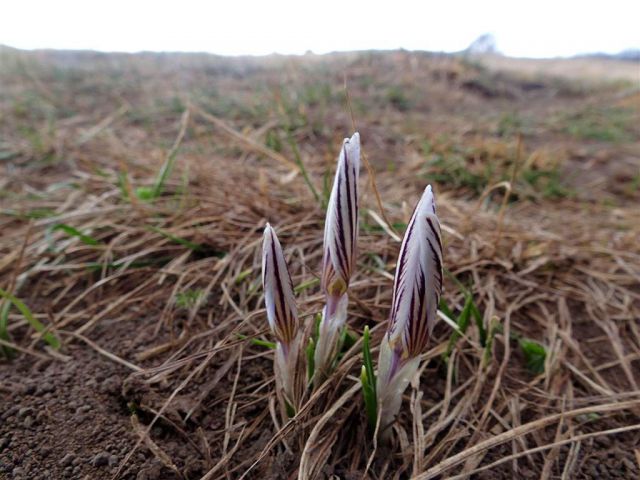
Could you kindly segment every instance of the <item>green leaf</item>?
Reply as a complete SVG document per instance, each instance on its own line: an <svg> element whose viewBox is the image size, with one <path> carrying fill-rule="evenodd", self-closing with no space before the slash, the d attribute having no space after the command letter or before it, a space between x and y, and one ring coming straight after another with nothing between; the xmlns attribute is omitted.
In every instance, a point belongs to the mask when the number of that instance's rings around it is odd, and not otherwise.
<svg viewBox="0 0 640 480"><path fill-rule="evenodd" d="M314 337L313 337L317 344L318 337L319 339L320 330L320 326L322 318L322 314L321 313L317 313L315 317L315 320L313 333Z"/></svg>
<svg viewBox="0 0 640 480"><path fill-rule="evenodd" d="M484 351L483 359L483 363L485 366L488 365L490 359L493 351L493 346L495 338L496 333L501 332L501 326L497 319L497 317L493 317L490 321L489 333Z"/></svg>
<svg viewBox="0 0 640 480"><path fill-rule="evenodd" d="M286 400L285 401L285 407L286 413L289 418L293 418L295 415L295 410L291 404Z"/></svg>
<svg viewBox="0 0 640 480"><path fill-rule="evenodd" d="M539 343L531 340L520 338L519 342L524 355L527 368L533 373L540 374L544 372L545 362L547 353L545 347Z"/></svg>
<svg viewBox="0 0 640 480"><path fill-rule="evenodd" d="M73 227L66 224L57 224L51 229L54 231L60 230L70 236L79 238L84 244L93 246L100 245L100 242L92 237L85 234Z"/></svg>
<svg viewBox="0 0 640 480"><path fill-rule="evenodd" d="M356 336L352 332L351 333L346 325L341 328L340 336L338 342L338 353L335 360L337 364L343 357L346 352L354 345L357 340Z"/></svg>
<svg viewBox="0 0 640 480"><path fill-rule="evenodd" d="M5 298L15 306L25 318L32 327L38 332L45 332L46 328L39 320L35 318L27 306L18 298L0 288L0 296ZM52 348L59 349L61 345L59 340L52 332L43 333L42 337Z"/></svg>
<svg viewBox="0 0 640 480"><path fill-rule="evenodd" d="M165 162L162 166L155 183L152 191L153 193L153 198L157 198L162 192L164 185L170 174L173 169L178 151L177 147L167 158Z"/></svg>
<svg viewBox="0 0 640 480"><path fill-rule="evenodd" d="M369 327L365 326L363 337L363 355L364 365L367 371L367 375L374 390L376 389L376 379L373 367L373 363L371 354L370 349L370 334Z"/></svg>
<svg viewBox="0 0 640 480"><path fill-rule="evenodd" d="M486 329L484 325L483 316L473 301L471 299L471 312L475 320L477 327L479 331L480 342L481 346L485 347L487 342L487 333Z"/></svg>
<svg viewBox="0 0 640 480"><path fill-rule="evenodd" d="M198 289L193 290L189 289L182 292L178 292L176 295L175 302L176 306L187 309L193 308L201 298L205 291Z"/></svg>
<svg viewBox="0 0 640 480"><path fill-rule="evenodd" d="M448 317L452 319L454 317L453 313L446 302L445 298L441 298L439 303L439 307L438 308Z"/></svg>
<svg viewBox="0 0 640 480"><path fill-rule="evenodd" d="M306 350L307 368L307 376L308 382L312 382L315 369L315 351L316 345L314 339L310 336Z"/></svg>
<svg viewBox="0 0 640 480"><path fill-rule="evenodd" d="M471 296L467 296L465 303L461 312L457 318L456 321L459 331L452 331L446 351L443 356L445 361L448 361L452 351L461 335L465 333L468 328L470 318L472 309L472 304L473 302ZM452 312L447 308L450 314ZM452 315L447 315L451 318ZM442 311L446 313L441 307Z"/></svg>
<svg viewBox="0 0 640 480"><path fill-rule="evenodd" d="M253 268L249 268L242 271L238 274L234 280L235 285L240 285L251 273L253 270Z"/></svg>
<svg viewBox="0 0 640 480"><path fill-rule="evenodd" d="M138 187L135 189L135 193L137 198L143 201L150 201L154 199L155 197L155 192L153 188L151 187L141 186L143 187Z"/></svg>
<svg viewBox="0 0 640 480"><path fill-rule="evenodd" d="M276 349L276 343L263 340L254 338L249 339L249 340L251 344L269 349L274 350ZM237 334L237 337L241 339L246 339L249 338L245 335L241 334Z"/></svg>
<svg viewBox="0 0 640 480"><path fill-rule="evenodd" d="M357 340L357 336L346 327L345 327L342 333L342 337L341 342L342 347L341 349L343 353L347 351L355 344Z"/></svg>
<svg viewBox="0 0 640 480"><path fill-rule="evenodd" d="M294 287L294 293L298 293L318 284L319 283L319 279L315 278L313 278Z"/></svg>
<svg viewBox="0 0 640 480"><path fill-rule="evenodd" d="M377 420L377 410L375 390L371 384L371 380L368 376L366 367L363 365L361 368L361 372L360 379L362 388L365 407L365 411L371 431L375 431Z"/></svg>
<svg viewBox="0 0 640 480"><path fill-rule="evenodd" d="M2 304L2 308L0 311L0 338L8 342L11 340L8 330L8 316L12 302L6 301ZM8 360L14 357L14 350L7 346L4 345L0 346L0 350Z"/></svg>

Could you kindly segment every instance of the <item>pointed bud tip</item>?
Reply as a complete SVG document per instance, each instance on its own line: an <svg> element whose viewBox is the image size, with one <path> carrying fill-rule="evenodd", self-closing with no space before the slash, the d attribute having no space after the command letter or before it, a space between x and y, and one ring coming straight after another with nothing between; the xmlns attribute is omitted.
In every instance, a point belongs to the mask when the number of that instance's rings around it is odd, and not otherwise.
<svg viewBox="0 0 640 480"><path fill-rule="evenodd" d="M345 145L352 145L358 147L360 146L360 136L359 132L355 132L350 138L344 138L343 143Z"/></svg>
<svg viewBox="0 0 640 480"><path fill-rule="evenodd" d="M267 222L264 228L263 235L265 238L269 236L275 236L275 231L273 227L271 226L269 222Z"/></svg>
<svg viewBox="0 0 640 480"><path fill-rule="evenodd" d="M436 206L435 197L432 187L430 184L425 187L420 203L424 203L424 207L430 207L435 215L436 210Z"/></svg>

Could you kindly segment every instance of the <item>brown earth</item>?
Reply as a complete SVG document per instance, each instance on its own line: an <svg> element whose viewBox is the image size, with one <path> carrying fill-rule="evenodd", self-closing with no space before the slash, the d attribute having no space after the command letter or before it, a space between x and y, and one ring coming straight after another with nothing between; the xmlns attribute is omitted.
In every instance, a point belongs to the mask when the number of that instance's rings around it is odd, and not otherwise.
<svg viewBox="0 0 640 480"><path fill-rule="evenodd" d="M0 368L0 479L105 479L296 478L300 468L310 478L447 478L463 473L471 478L637 478L640 474L640 231L640 94L637 83L609 83L595 79L564 78L490 70L464 58L401 52L344 54L322 57L230 59L201 55L110 55L0 50L0 288L17 296L62 344L57 350L48 345L15 306L0 305L8 324ZM361 362L357 346L346 353L339 371L303 413L283 429L274 398L271 352L250 342L251 337L269 340L259 285L260 233L267 219L277 228L288 254L301 312L306 320L319 310L322 300L316 282L321 253L323 210L294 163L298 154L319 197L332 174L338 143L354 129L344 92L346 74L351 106L388 220L400 233L424 184L435 184L445 236L446 302L457 313L469 289L493 337L492 347L483 347L475 323L457 343L448 369L441 356L451 337L451 327L438 323L419 386L408 390L392 444L373 449L355 383ZM357 336L370 324L377 346L389 308L392 276L399 245L367 211L379 212L369 174L363 169L360 256L351 288L350 327ZM521 339L536 340L546 351L543 368L528 367ZM156 199L145 198L173 151L176 161ZM317 443L306 443L315 431Z"/></svg>

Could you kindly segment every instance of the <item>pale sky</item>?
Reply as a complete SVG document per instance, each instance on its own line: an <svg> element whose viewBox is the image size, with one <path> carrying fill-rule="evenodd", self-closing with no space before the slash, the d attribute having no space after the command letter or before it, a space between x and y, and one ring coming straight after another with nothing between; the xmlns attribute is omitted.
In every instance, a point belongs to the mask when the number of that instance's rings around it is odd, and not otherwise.
<svg viewBox="0 0 640 480"><path fill-rule="evenodd" d="M590 52L614 53L629 48L640 48L640 0L534 0L406 1L316 0L312 2L288 0L166 1L126 0L99 1L83 0L0 0L0 44L27 49L45 48L135 52L143 50L156 51L202 51L226 55L260 55L272 53L300 54L310 50L316 53L369 49L398 49L444 51L461 51L481 34L490 33L495 36L499 50L508 55L526 57L568 56Z"/></svg>

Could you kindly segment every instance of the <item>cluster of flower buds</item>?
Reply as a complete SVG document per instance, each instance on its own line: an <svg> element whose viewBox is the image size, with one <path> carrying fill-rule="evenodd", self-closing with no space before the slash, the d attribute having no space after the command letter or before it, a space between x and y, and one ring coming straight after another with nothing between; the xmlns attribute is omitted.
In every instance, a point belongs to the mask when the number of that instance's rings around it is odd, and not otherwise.
<svg viewBox="0 0 640 480"><path fill-rule="evenodd" d="M314 380L317 385L329 374L335 362L339 347L340 333L346 322L348 301L347 290L355 262L355 253L358 229L358 180L360 164L360 135L356 133L349 139L345 139L340 152L335 178L328 205L325 225L322 288L326 298L314 355ZM288 269L280 244L272 227L268 224L264 232L262 270L266 309L270 327L276 340L275 376L280 397L286 402L287 410L297 411L305 389L305 371L303 350L304 330L298 319L295 299Z"/></svg>
<svg viewBox="0 0 640 480"><path fill-rule="evenodd" d="M367 390L378 413L383 432L390 425L400 409L403 392L419 368L420 355L424 353L435 322L442 288L443 272L443 251L440 227L431 186L427 186L413 213L402 242L394 280L392 304L388 327L380 346L377 381L369 362L370 373L363 378L373 377ZM345 139L340 152L335 179L328 204L325 226L321 285L325 300L313 355L313 381L316 386L329 376L334 367L339 353L341 334L346 325L349 281L354 270L358 232L358 181L360 162L360 135L356 133L349 139ZM268 224L264 232L263 251L263 282L267 315L272 332L276 339L275 372L278 395L289 416L300 408L307 385L305 360L312 362L304 353L304 329L298 318L292 283L281 247L273 228Z"/></svg>

